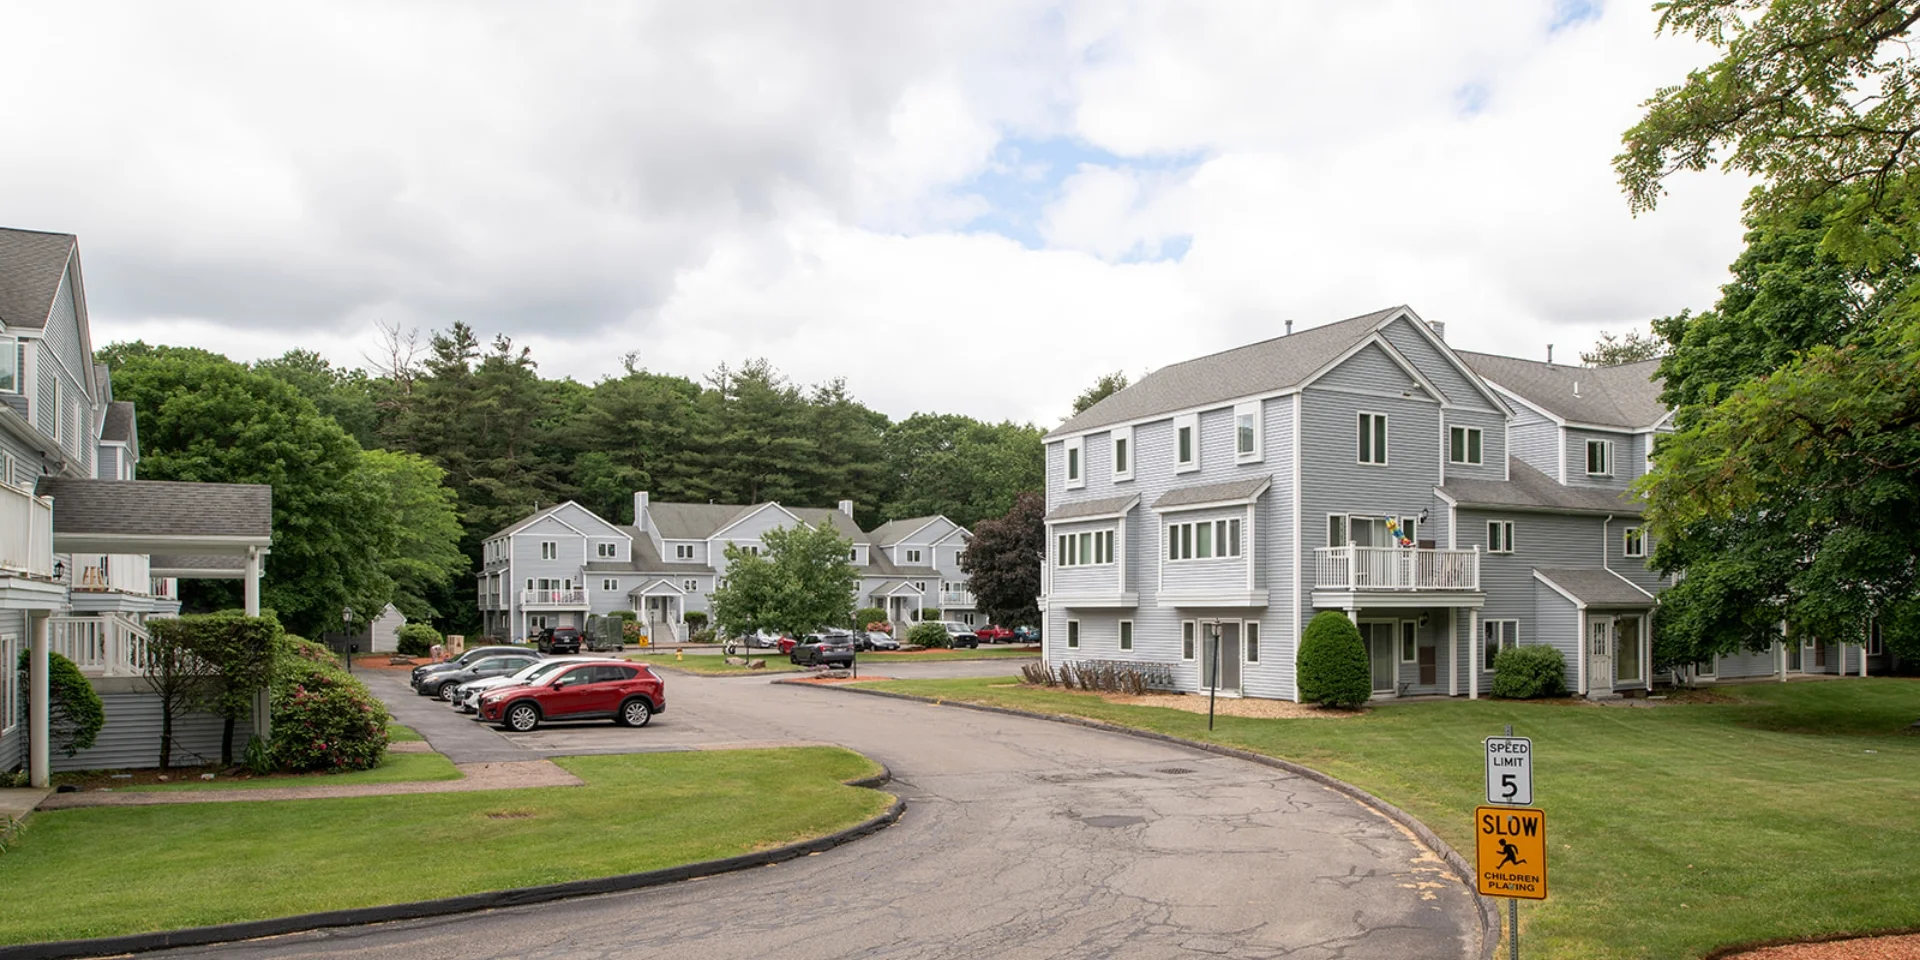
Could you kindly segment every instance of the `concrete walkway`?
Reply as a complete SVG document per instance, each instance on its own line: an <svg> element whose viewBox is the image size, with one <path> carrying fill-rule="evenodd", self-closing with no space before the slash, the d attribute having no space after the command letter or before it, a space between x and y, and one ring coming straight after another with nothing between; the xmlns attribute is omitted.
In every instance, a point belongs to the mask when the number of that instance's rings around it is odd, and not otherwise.
<svg viewBox="0 0 1920 960"><path fill-rule="evenodd" d="M0 788L0 818L23 819L41 803L52 791L40 788Z"/></svg>

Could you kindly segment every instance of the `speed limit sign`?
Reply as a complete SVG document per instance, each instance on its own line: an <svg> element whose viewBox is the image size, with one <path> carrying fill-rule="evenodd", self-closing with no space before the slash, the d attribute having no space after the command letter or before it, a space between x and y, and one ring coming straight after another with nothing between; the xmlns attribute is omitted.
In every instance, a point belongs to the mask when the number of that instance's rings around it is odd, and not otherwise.
<svg viewBox="0 0 1920 960"><path fill-rule="evenodd" d="M1492 737L1485 740L1486 756L1486 797L1489 804L1526 806L1532 804L1532 753L1530 737Z"/></svg>

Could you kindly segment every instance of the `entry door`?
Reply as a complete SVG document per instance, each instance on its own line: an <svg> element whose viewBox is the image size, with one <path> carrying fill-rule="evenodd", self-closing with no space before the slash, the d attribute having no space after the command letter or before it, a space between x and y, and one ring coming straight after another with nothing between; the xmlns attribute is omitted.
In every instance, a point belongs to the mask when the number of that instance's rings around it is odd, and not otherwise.
<svg viewBox="0 0 1920 960"><path fill-rule="evenodd" d="M1241 687L1240 623L1205 623L1202 634L1201 688L1213 688L1217 677L1219 693L1240 693Z"/></svg>
<svg viewBox="0 0 1920 960"><path fill-rule="evenodd" d="M1617 682L1639 682L1643 680L1641 667L1642 652L1641 617L1626 616L1615 618L1615 670L1613 676Z"/></svg>
<svg viewBox="0 0 1920 960"><path fill-rule="evenodd" d="M1803 661L1802 656L1803 644L1790 642L1787 646L1787 658L1786 669L1790 672L1801 672L1803 668Z"/></svg>
<svg viewBox="0 0 1920 960"><path fill-rule="evenodd" d="M1602 616L1589 616L1588 668L1587 672L1589 691L1611 691L1613 674L1614 618Z"/></svg>
<svg viewBox="0 0 1920 960"><path fill-rule="evenodd" d="M1396 663L1398 655L1396 648L1397 623L1393 621L1368 621L1360 624L1362 635L1368 649L1371 669L1371 684L1373 693L1391 695L1396 693Z"/></svg>

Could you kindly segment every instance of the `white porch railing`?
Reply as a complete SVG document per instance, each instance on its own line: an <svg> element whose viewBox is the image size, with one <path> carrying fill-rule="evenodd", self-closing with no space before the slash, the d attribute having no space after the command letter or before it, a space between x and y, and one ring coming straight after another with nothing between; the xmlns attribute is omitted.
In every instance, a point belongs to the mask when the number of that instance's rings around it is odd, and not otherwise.
<svg viewBox="0 0 1920 960"><path fill-rule="evenodd" d="M521 594L521 606L526 607L586 607L589 603L587 589L559 590L524 590Z"/></svg>
<svg viewBox="0 0 1920 960"><path fill-rule="evenodd" d="M53 576L52 521L53 508L51 500L34 496L7 483L0 483L0 569L16 573L49 578Z"/></svg>
<svg viewBox="0 0 1920 960"><path fill-rule="evenodd" d="M49 618L49 649L73 661L84 674L92 676L139 676L145 669L149 634L143 627L130 619L116 614L98 616L55 616Z"/></svg>
<svg viewBox="0 0 1920 960"><path fill-rule="evenodd" d="M962 590L943 590L939 595L941 608L971 608L975 605L973 596L970 591Z"/></svg>
<svg viewBox="0 0 1920 960"><path fill-rule="evenodd" d="M149 557L144 555L76 555L72 559L77 568L73 574L72 589L80 591L108 591L147 596L154 586L149 573L150 565Z"/></svg>
<svg viewBox="0 0 1920 960"><path fill-rule="evenodd" d="M1423 590L1479 590L1479 551L1388 547L1363 547L1351 545L1344 547L1320 548L1316 550L1316 588L1358 591Z"/></svg>

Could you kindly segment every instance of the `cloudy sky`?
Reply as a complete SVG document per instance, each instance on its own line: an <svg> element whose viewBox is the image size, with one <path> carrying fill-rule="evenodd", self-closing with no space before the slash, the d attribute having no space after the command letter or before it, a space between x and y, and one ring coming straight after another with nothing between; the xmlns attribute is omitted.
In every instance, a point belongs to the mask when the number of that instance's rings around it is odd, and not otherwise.
<svg viewBox="0 0 1920 960"><path fill-rule="evenodd" d="M858 398L898 418L920 409L1056 424L1073 396L1106 370L1138 374L1170 362L1405 302L1466 348L1569 359L1599 334L1712 301L1739 246L1741 182L1715 173L1679 179L1658 213L1632 218L1608 167L1642 99L1711 57L1686 39L1656 38L1647 2L1017 2L342 3L0 3L0 23L13 38L0 68L0 224L79 234L97 343L133 338L209 347L246 361L300 346L361 366L382 321L430 332L459 319L532 346L545 374L589 381L614 372L628 350L653 370L697 376L721 363L763 355L802 384L844 375Z"/></svg>

